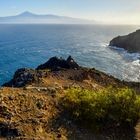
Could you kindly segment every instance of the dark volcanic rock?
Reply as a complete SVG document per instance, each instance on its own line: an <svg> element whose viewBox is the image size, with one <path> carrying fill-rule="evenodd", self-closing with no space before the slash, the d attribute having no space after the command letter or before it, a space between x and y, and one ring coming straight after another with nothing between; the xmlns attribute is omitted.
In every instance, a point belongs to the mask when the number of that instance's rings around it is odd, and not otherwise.
<svg viewBox="0 0 140 140"><path fill-rule="evenodd" d="M10 137L15 138L13 137L21 136L21 135L18 129L14 128L11 128L13 127L9 124L2 122L0 122L0 137L7 137L7 140L9 138L10 140Z"/></svg>
<svg viewBox="0 0 140 140"><path fill-rule="evenodd" d="M70 55L67 59L68 60L65 60L61 58L53 57L49 59L46 63L42 64L37 67L37 70L49 69L53 71L56 71L62 69L76 69L81 68L79 66Z"/></svg>
<svg viewBox="0 0 140 140"><path fill-rule="evenodd" d="M47 74L46 71L41 71L39 70L49 69L53 71L55 71L63 69L77 69L81 67L74 61L74 59L70 56L66 59L68 60L65 60L61 58L53 57L49 59L50 60L46 62L46 63L39 66L38 66L36 70L32 69L22 68L17 70L14 75L13 79L6 83L1 86L8 87L23 87L30 84L39 82L39 79L43 77L46 77Z"/></svg>
<svg viewBox="0 0 140 140"><path fill-rule="evenodd" d="M137 30L137 31L125 36L119 36L110 41L110 45L109 43L110 46L115 46L121 48L123 48L129 51L130 52L136 52L140 53L140 30Z"/></svg>
<svg viewBox="0 0 140 140"><path fill-rule="evenodd" d="M38 91L42 91L46 92L46 91L52 95L53 98L57 92L56 91L59 87L59 89L63 89L63 88L72 86L76 87L78 86L73 84L77 83L75 82L80 83L81 88L83 83L85 87L87 83L90 87L96 88L96 84L102 86L108 86L112 85L118 87L122 87L126 86L130 87L139 93L140 89L140 83L122 81L104 73L96 70L94 69L86 68L79 66L70 56L65 60L61 58L53 57L50 60L44 64L40 65L36 70L32 69L23 68L16 71L12 80L7 83L6 83L2 86L9 87L22 87L27 86L27 87L32 85L33 87L32 89L37 89ZM12 117L12 113L11 115L8 110L3 106L1 107L0 108L0 116L6 116L8 120ZM58 81L60 81L60 85L58 84L59 85L56 84ZM53 83L53 88L49 85ZM10 101L14 99L10 97ZM92 85L96 82L95 86ZM24 88L26 89L30 89L32 88ZM67 82L70 80L70 83ZM49 71L46 69L50 69ZM56 83L55 82L56 78Z"/></svg>
<svg viewBox="0 0 140 140"><path fill-rule="evenodd" d="M11 87L22 87L26 85L27 84L29 84L33 82L38 80L38 78L37 74L35 70L31 69L21 68L23 69L18 69L15 73L13 79L7 83L6 83L2 86Z"/></svg>

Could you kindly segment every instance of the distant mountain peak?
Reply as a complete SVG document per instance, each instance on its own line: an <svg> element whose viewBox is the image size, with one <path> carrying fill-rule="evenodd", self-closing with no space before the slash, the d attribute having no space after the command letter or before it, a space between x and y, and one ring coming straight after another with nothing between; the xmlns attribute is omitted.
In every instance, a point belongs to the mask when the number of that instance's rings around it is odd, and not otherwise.
<svg viewBox="0 0 140 140"><path fill-rule="evenodd" d="M35 14L28 11L26 11L20 14L18 15L21 16L35 16Z"/></svg>
<svg viewBox="0 0 140 140"><path fill-rule="evenodd" d="M15 15L6 17L0 17L0 24L3 23L1 24L6 23L28 23L26 24L30 23L34 23L38 24L42 23L47 24L45 23L52 24L92 24L96 22L84 19L75 18L64 16L54 15L50 14L44 15L39 14L35 14L31 12L27 11L24 12L19 14L14 16Z"/></svg>

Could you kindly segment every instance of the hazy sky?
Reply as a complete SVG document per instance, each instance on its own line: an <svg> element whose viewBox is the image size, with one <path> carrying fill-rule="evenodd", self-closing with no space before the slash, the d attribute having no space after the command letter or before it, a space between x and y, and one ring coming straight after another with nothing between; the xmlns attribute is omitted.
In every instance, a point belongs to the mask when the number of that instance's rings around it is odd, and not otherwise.
<svg viewBox="0 0 140 140"><path fill-rule="evenodd" d="M128 24L140 24L140 0L0 0L0 16L5 16L18 14L25 11L28 11L39 14L52 14L68 16L75 17L90 19L105 22L103 23Z"/></svg>

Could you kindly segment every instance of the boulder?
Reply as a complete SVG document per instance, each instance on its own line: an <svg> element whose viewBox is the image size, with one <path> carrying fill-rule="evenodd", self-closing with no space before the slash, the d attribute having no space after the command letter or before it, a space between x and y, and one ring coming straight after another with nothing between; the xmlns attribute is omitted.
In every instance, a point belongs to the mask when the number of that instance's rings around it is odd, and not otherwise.
<svg viewBox="0 0 140 140"><path fill-rule="evenodd" d="M74 59L70 56L66 59L68 60L61 59L63 58L54 57L50 58L46 63L39 65L36 69L38 70L49 69L53 71L57 71L61 69L77 69L81 67L74 61Z"/></svg>
<svg viewBox="0 0 140 140"><path fill-rule="evenodd" d="M31 69L21 68L22 69L18 69L15 73L13 79L7 83L6 83L2 86L11 87L22 87L26 85L27 84L33 83L34 82L38 80L38 76L35 70Z"/></svg>
<svg viewBox="0 0 140 140"><path fill-rule="evenodd" d="M0 122L0 137L2 137L8 139L12 139L10 138L16 139L16 137L21 136L21 132L16 128L12 128L12 124L7 123L3 122Z"/></svg>
<svg viewBox="0 0 140 140"><path fill-rule="evenodd" d="M109 45L112 46L113 46L125 49L126 50L131 53L136 52L140 53L140 30L137 30L137 31L124 36L119 36L111 40Z"/></svg>

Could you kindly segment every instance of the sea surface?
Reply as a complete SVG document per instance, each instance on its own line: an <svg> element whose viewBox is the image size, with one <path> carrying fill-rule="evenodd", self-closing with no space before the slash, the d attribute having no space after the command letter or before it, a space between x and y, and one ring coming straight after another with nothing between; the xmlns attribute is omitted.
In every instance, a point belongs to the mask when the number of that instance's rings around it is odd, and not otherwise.
<svg viewBox="0 0 140 140"><path fill-rule="evenodd" d="M98 69L109 74L121 79L129 81L140 81L140 60L139 62L140 55L136 53L131 54L126 51L122 49L118 49L115 47L109 47L108 45L110 40L115 37L119 35L124 35L134 31L140 27L138 26L121 26L111 25L113 26L105 25L45 25L18 25L14 24L12 25L0 25L0 85L4 83L11 79L15 71L20 68L27 67L32 68L36 68L40 64L46 62L50 57L55 56L67 58L70 54L80 65Z"/></svg>

